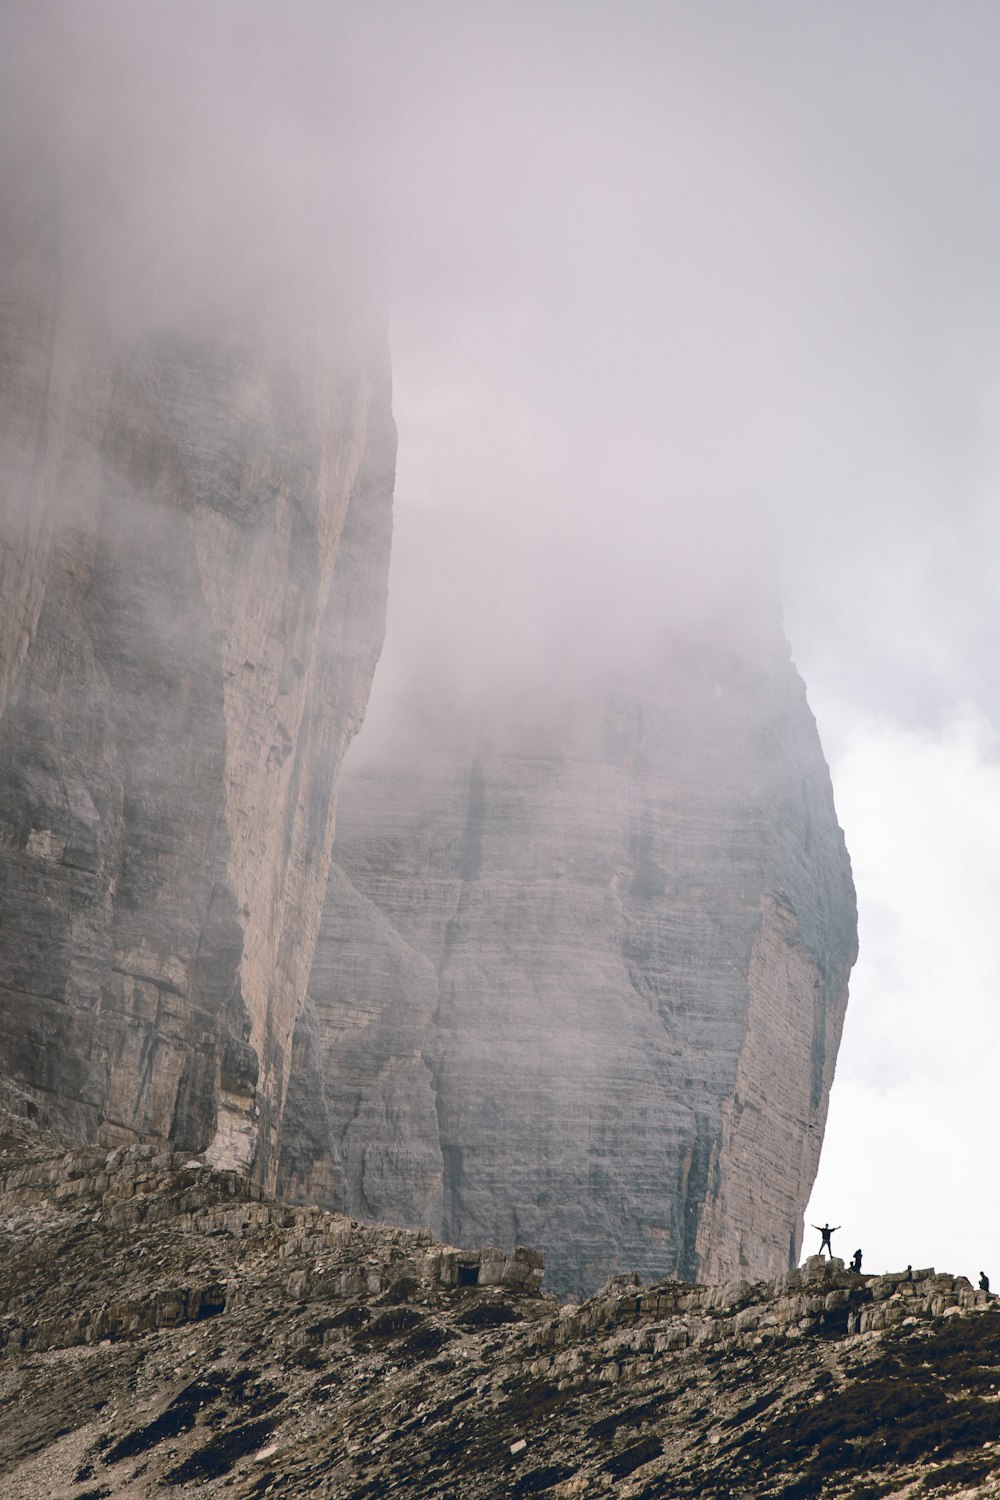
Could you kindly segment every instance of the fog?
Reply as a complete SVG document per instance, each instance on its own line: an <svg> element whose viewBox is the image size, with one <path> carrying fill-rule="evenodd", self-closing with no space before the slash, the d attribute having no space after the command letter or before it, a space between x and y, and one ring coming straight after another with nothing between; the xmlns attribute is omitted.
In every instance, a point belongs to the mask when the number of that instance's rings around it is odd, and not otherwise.
<svg viewBox="0 0 1000 1500"><path fill-rule="evenodd" d="M697 592L733 577L726 549L735 512L746 532L777 548L792 646L805 668L815 663L871 708L919 720L989 688L996 658L989 639L995 534L997 299L991 277L998 237L994 168L999 120L990 70L1000 19L986 7L772 5L581 7L464 30L429 66L437 108L411 121L402 155L392 339L401 445L395 605L411 631L424 596L425 565L407 566L408 547L418 554L426 509L455 510L462 533L432 601L447 615L454 586L467 619L472 591L501 632L485 556L499 559L519 592L533 592L532 566L542 554L550 610L577 585L608 619L648 598L652 614L629 629L634 648L671 591L655 584L703 525L718 539L696 570Z"/></svg>
<svg viewBox="0 0 1000 1500"><path fill-rule="evenodd" d="M89 0L86 5L8 0L0 9L5 44L0 69L1 167L25 206L43 216L59 262L61 295L77 318L90 320L107 339L133 340L197 318L219 326L267 328L272 339L298 348L316 327L334 323L340 340L351 338L376 298L386 319L386 272L374 226L374 203L383 199L378 141L366 135L355 76L352 27L335 50L325 30L320 53L313 47L315 26L253 5L142 4Z"/></svg>
<svg viewBox="0 0 1000 1500"><path fill-rule="evenodd" d="M994 584L998 300L993 281L1000 209L993 183L999 125L992 71L1000 19L989 3L672 4L505 6L222 3L7 3L2 85L4 154L58 205L60 249L98 317L158 328L211 304L290 336L314 330L332 301L341 339L359 302L388 311L401 445L394 613L427 656L474 639L477 671L506 670L554 636L619 656L656 633L666 612L709 611L748 582L747 549L778 564L795 655L875 708L918 720L991 691L996 653L986 633Z"/></svg>
<svg viewBox="0 0 1000 1500"><path fill-rule="evenodd" d="M424 680L464 694L582 664L642 665L669 631L710 628L749 595L765 613L780 592L787 632L820 722L862 894L862 940L876 954L908 928L865 893L893 889L948 844L947 819L924 831L915 805L907 843L886 836L887 799L874 788L921 784L884 770L894 746L900 768L932 762L937 802L995 782L1000 349L1000 104L995 83L1000 11L987 0L858 0L596 4L8 4L0 94L6 161L59 201L60 242L90 315L135 330L160 328L209 306L296 340L388 315L400 446L389 635L359 753L393 735L401 700ZM863 950L824 1162L851 1162L826 1190L846 1198L869 1156L896 1152L908 1109L917 1110L943 996L919 985L874 1040L869 1019L883 998ZM965 993L983 996L982 925L947 907L956 891L939 886L924 925L940 921L954 1025ZM904 1070L904 1115L857 1107L878 1142L838 1117L838 1091L871 1101ZM962 1051L935 1090L936 1113L963 1130ZM1000 1043L994 1009L975 1003L969 1013L990 1058ZM980 1193L961 1173L940 1184L935 1218L953 1216L948 1195ZM963 865L975 887L990 871L977 843ZM825 1200L813 1217L848 1222L851 1208ZM878 1252L901 1263L920 1257L886 1237ZM971 1232L941 1255L973 1254ZM901 1031L929 1040L897 1051Z"/></svg>

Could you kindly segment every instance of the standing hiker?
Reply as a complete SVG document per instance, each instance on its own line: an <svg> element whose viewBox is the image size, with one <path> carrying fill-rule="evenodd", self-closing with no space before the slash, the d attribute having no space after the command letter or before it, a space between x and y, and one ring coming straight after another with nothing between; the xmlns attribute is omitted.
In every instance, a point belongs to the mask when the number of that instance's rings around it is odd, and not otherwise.
<svg viewBox="0 0 1000 1500"><path fill-rule="evenodd" d="M824 1248L828 1250L832 1260L832 1248L831 1239L832 1233L837 1231L842 1226L830 1226L828 1223L823 1226L812 1225L812 1227L821 1233L821 1245L818 1253L822 1255Z"/></svg>

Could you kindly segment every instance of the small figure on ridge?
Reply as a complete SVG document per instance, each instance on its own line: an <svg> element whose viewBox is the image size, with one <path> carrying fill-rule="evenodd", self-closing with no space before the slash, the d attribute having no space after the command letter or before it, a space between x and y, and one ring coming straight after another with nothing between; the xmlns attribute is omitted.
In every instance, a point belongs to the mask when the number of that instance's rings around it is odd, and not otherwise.
<svg viewBox="0 0 1000 1500"><path fill-rule="evenodd" d="M859 1247L854 1253L850 1266L851 1271L856 1274L861 1274L862 1255L862 1251Z"/></svg>
<svg viewBox="0 0 1000 1500"><path fill-rule="evenodd" d="M824 1248L828 1250L832 1260L832 1248L831 1237L832 1233L837 1231L841 1226L830 1226L828 1223L823 1226L812 1225L812 1227L821 1233L821 1245L818 1253L822 1255Z"/></svg>
<svg viewBox="0 0 1000 1500"><path fill-rule="evenodd" d="M989 1293L990 1287L989 1279L985 1272L980 1271L979 1289Z"/></svg>

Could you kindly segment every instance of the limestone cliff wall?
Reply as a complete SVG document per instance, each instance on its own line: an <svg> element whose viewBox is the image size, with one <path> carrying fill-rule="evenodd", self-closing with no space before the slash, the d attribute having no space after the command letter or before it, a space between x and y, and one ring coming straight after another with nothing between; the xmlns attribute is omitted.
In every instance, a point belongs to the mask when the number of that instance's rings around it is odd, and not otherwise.
<svg viewBox="0 0 1000 1500"><path fill-rule="evenodd" d="M856 947L856 915L850 868L813 719L780 633L756 631L696 647L678 641L640 687L583 690L523 708L472 750L459 732L409 737L346 779L331 879L297 1050L282 1180L287 1191L357 1213L427 1226L457 1244L526 1242L543 1247L554 1286L589 1289L616 1267L687 1278L774 1274L797 1260Z"/></svg>
<svg viewBox="0 0 1000 1500"><path fill-rule="evenodd" d="M305 991L327 881L339 760L362 718L383 632L395 444L384 328L320 310L309 327L194 296L165 323L101 320L63 266L53 220L22 202L4 219L4 273L0 291L0 459L4 481L0 543L0 1092L71 1136L116 1143L158 1136L273 1180L294 1025Z"/></svg>

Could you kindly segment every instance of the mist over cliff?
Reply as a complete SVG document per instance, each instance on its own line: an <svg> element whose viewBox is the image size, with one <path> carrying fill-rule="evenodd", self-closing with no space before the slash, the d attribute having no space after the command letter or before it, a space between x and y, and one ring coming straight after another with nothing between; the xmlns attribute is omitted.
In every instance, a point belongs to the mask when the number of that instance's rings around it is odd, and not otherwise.
<svg viewBox="0 0 1000 1500"><path fill-rule="evenodd" d="M455 575L474 575L488 604L515 566L506 606L544 581L551 609L611 552L649 571L706 512L750 514L782 558L797 651L858 671L874 703L967 692L988 677L995 654L979 649L962 555L989 543L990 365L998 312L985 278L997 225L993 194L975 191L989 170L996 110L986 62L997 22L990 6L967 0L958 26L935 3L799 7L637 3L622 17L599 5L508 6L494 13L450 3L355 5L195 5L4 3L4 153L49 190L58 178L65 259L88 270L90 293L155 323L209 277L215 296L293 308L309 327L313 296L362 283L344 264L391 283L392 341L405 450L396 585L403 606L467 617L473 588L449 596ZM444 512L452 549L425 588L423 558L405 559L429 507ZM903 647L919 637L932 682L921 688ZM654 591L623 586L608 595L617 609ZM935 526L944 492L962 527Z"/></svg>
<svg viewBox="0 0 1000 1500"><path fill-rule="evenodd" d="M2 1094L17 1108L78 1139L169 1138L242 1170L273 1174L294 1023L304 992L329 860L339 762L361 721L384 626L395 434L391 419L384 288L361 198L367 167L345 139L349 119L327 104L317 125L302 40L231 8L6 7L2 313L2 719Z"/></svg>
<svg viewBox="0 0 1000 1500"><path fill-rule="evenodd" d="M878 571L857 540L890 530L910 471L894 455L935 394L907 364L907 329L922 275L895 276L898 248L876 206L901 142L897 93L881 98L892 27L847 5L841 25L776 4L751 21L742 6L514 6L486 16L458 6L4 6L3 451L4 916L9 1094L81 1137L163 1136L274 1181L295 1054L315 1088L287 1143L295 1191L357 1191L356 1211L430 1217L455 1238L562 1234L553 1203L574 1201L572 1272L590 1280L615 1257L692 1274L786 1263L816 1163L854 947L851 877L814 725L781 631L781 590L828 600L831 627L850 615L837 584ZM357 801L343 804L342 859L327 882L340 758L360 725L384 626L393 440L386 344L389 320L404 442L389 644L355 762ZM565 1112L579 1125L592 1166L543 1164L553 1183L501 1184L527 1137L557 1141ZM512 1040L521 1030L574 1078L540 1068L527 1113ZM585 1085L615 1015L625 1017L595 1107ZM795 1060L783 1094L759 1037L781 1038ZM936 22L922 9L921 42L903 50L916 78ZM500 1057L517 1100L486 1097ZM908 222L937 235L913 189ZM334 984L304 1011L310 972Z"/></svg>

